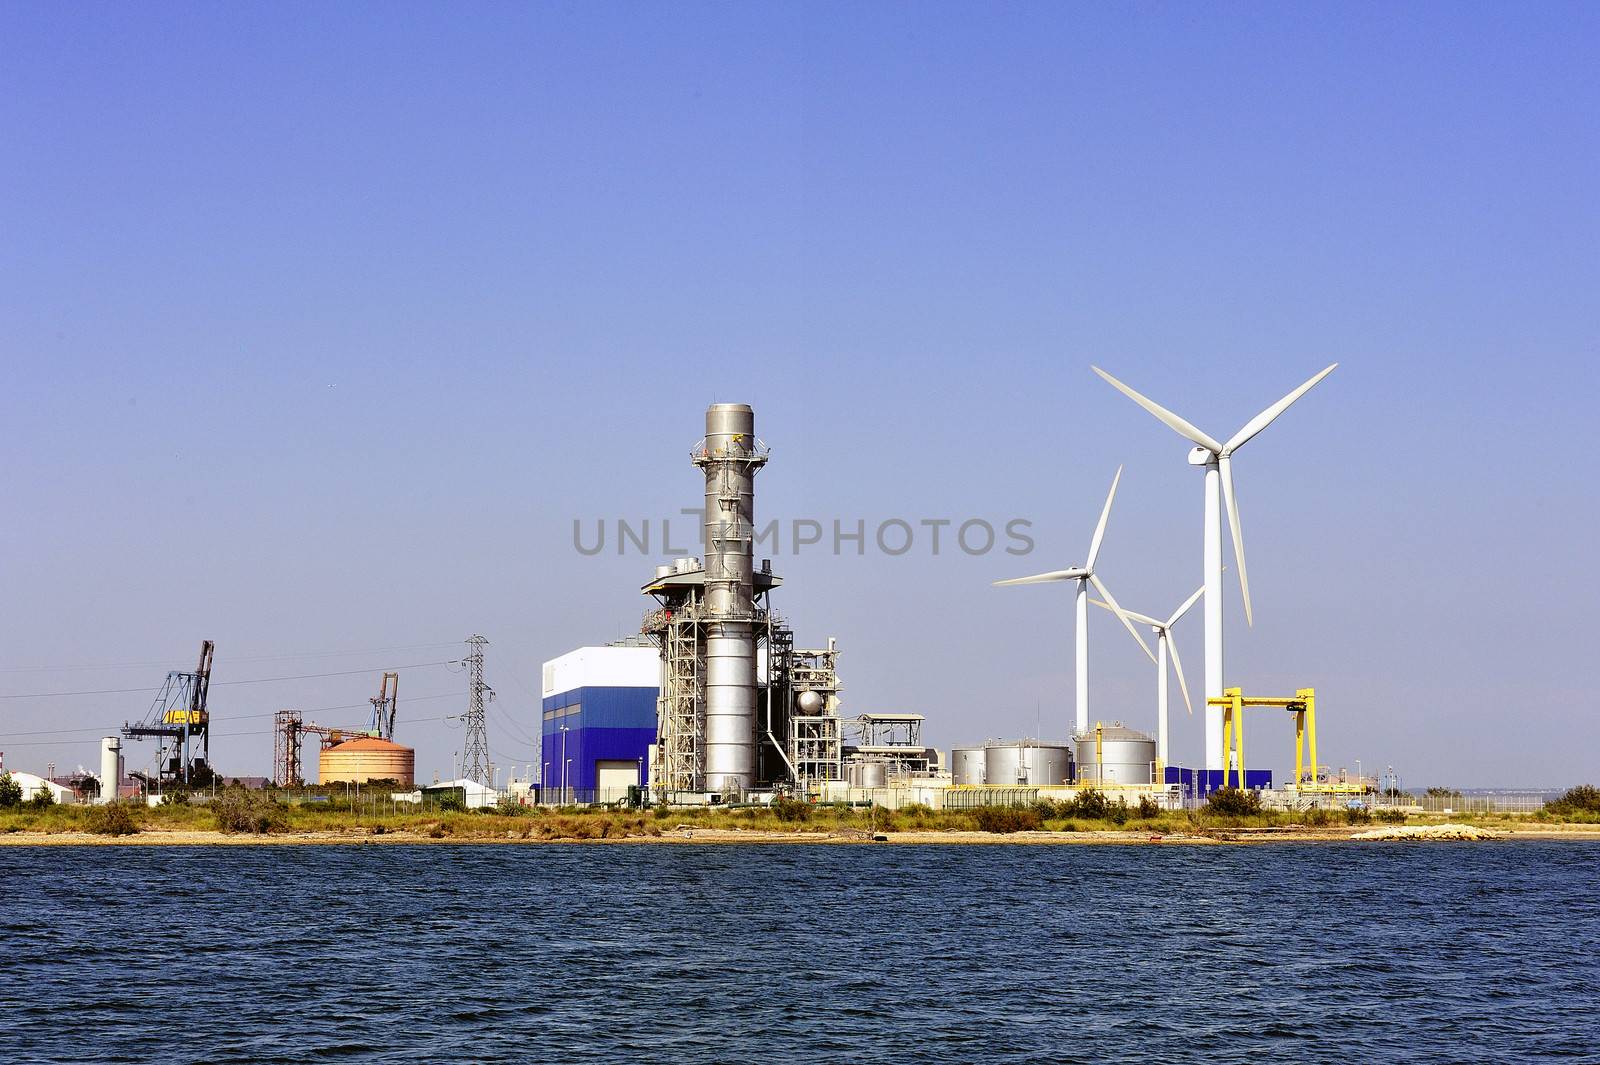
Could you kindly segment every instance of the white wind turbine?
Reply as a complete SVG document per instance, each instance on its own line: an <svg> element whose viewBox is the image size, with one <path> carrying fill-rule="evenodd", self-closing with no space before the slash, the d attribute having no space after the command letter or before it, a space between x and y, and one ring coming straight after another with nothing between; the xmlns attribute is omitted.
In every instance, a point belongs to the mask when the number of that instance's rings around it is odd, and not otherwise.
<svg viewBox="0 0 1600 1065"><path fill-rule="evenodd" d="M1204 525L1205 655L1205 693L1208 699L1223 695L1223 618L1221 524L1221 501L1225 499L1239 574L1242 598L1248 623L1254 625L1236 497L1231 474L1231 457L1237 450L1280 416L1285 410L1338 366L1335 362L1253 418L1226 443L1219 442L1183 418L1138 393L1097 367L1091 367L1095 373L1196 446L1189 454L1188 462L1205 469ZM1206 768L1222 770L1222 708L1208 705L1206 711Z"/></svg>
<svg viewBox="0 0 1600 1065"><path fill-rule="evenodd" d="M1155 784L1164 784L1164 769L1169 764L1168 741L1168 666L1169 648L1173 667L1188 711L1192 716L1192 704L1177 646L1170 630L1206 591L1202 584L1165 622L1133 611L1122 612L1131 619L1151 626L1157 636L1158 695L1157 700L1157 760ZM1095 605L1112 610L1110 603L1094 600Z"/></svg>
<svg viewBox="0 0 1600 1065"><path fill-rule="evenodd" d="M1082 735L1088 732L1088 643L1087 621L1088 585L1092 584L1148 656L1155 660L1148 646L1095 572L1095 566L1122 471L1120 466L1113 481L1091 541L1086 562L1081 566L1024 577L992 582L998 587L1069 581L1076 581L1075 628L1075 735Z"/></svg>

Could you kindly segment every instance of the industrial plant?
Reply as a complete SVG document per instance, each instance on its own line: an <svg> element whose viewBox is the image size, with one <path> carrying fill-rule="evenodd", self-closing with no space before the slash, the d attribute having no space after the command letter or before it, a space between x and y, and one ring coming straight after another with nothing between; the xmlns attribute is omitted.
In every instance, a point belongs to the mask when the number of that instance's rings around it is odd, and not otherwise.
<svg viewBox="0 0 1600 1065"><path fill-rule="evenodd" d="M366 721L319 722L293 707L272 714L273 786L286 789L383 784L399 802L454 788L473 807L501 801L548 805L603 804L710 806L769 803L780 797L811 802L960 809L1075 796L1086 789L1166 810L1194 804L1223 786L1253 789L1282 806L1342 801L1370 790L1373 782L1318 763L1314 687L1270 697L1224 686L1222 516L1225 508L1246 620L1254 623L1232 469L1234 454L1333 370L1331 365L1255 417L1224 444L1096 367L1094 372L1195 445L1188 461L1204 470L1203 581L1169 613L1130 612L1114 597L1098 567L1123 469L1116 469L1081 561L1062 569L993 581L1002 587L1067 585L1074 597L1073 725L1065 737L987 737L944 751L927 744L924 714L893 707L848 707L840 643L832 634L801 644L777 601L805 589L787 589L769 559L757 558L756 483L772 458L750 405L718 402L705 410L704 433L687 455L702 479L703 531L699 551L659 563L639 589L648 602L635 636L574 649L544 662L535 754L523 776L491 761L486 710L496 697L486 678L486 638L474 633L453 665L464 673L463 747L445 780L418 781L416 750L397 737L400 670L381 671ZM212 763L210 694L215 645L205 640L193 671L170 671L145 716L103 739L99 774L82 771L67 794L93 801L211 787L222 777ZM1112 613L1156 669L1150 712L1122 705L1110 716L1091 700L1089 606ZM1263 709L1292 715L1296 740L1293 777L1275 789L1271 771L1246 767L1245 720ZM1175 765L1169 740L1169 681L1174 677L1187 710L1200 701L1204 728L1204 765ZM1191 693L1173 628L1199 603L1204 615L1204 680L1199 701ZM124 766L128 745L155 741L149 758L130 774Z"/></svg>

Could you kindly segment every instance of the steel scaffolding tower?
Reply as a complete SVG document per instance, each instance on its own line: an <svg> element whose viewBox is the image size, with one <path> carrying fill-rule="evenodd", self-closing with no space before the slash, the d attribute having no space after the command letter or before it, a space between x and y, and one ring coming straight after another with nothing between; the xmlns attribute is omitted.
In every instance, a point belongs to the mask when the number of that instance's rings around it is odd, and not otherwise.
<svg viewBox="0 0 1600 1065"><path fill-rule="evenodd" d="M793 651L790 679L795 705L788 736L789 758L793 764L797 784L803 793L813 784L843 779L842 724L838 712L840 684L837 671L838 649L831 637L826 649Z"/></svg>
<svg viewBox="0 0 1600 1065"><path fill-rule="evenodd" d="M680 604L678 612L665 618L658 633L663 650L665 679L658 701L660 760L655 783L663 797L700 790L704 765L703 733L701 707L704 695L704 663L698 598Z"/></svg>
<svg viewBox="0 0 1600 1065"><path fill-rule="evenodd" d="M484 681L484 663L483 648L489 644L485 637L475 634L466 641L470 651L465 660L469 677L469 706L465 716L465 738L462 758L463 776L487 787L494 787L486 734L486 699L492 701L494 694Z"/></svg>
<svg viewBox="0 0 1600 1065"><path fill-rule="evenodd" d="M274 722L275 750L273 783L280 787L294 787L302 784L302 737L303 719L300 710L284 709L276 712Z"/></svg>

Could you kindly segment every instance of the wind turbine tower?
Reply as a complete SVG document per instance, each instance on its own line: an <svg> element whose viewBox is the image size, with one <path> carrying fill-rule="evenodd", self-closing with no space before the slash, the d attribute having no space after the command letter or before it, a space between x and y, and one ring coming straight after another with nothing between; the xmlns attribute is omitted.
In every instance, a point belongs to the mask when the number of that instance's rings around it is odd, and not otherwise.
<svg viewBox="0 0 1600 1065"><path fill-rule="evenodd" d="M1224 664L1221 509L1226 504L1247 624L1254 625L1238 510L1231 470L1231 455L1279 417L1284 411L1337 367L1335 362L1254 417L1226 443L1219 442L1183 418L1137 392L1099 368L1091 367L1095 373L1180 435L1196 444L1187 457L1190 464L1205 469L1203 550L1205 655L1204 680L1206 698L1222 697ZM1223 770L1222 708L1206 705L1206 769Z"/></svg>
<svg viewBox="0 0 1600 1065"><path fill-rule="evenodd" d="M1071 581L1076 583L1075 608L1075 737L1087 734L1089 727L1088 662L1088 632L1087 619L1088 587L1092 584L1153 662L1155 658L1127 615L1095 572L1097 560L1122 471L1119 466L1089 546L1086 562L1081 566L1024 577L992 582L1000 587Z"/></svg>

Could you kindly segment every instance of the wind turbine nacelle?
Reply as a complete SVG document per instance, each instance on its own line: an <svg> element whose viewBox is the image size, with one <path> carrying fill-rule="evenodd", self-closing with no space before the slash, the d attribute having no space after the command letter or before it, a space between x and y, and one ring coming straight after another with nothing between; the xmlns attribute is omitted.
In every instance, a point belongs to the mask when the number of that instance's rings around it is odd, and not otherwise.
<svg viewBox="0 0 1600 1065"><path fill-rule="evenodd" d="M1215 453L1206 448L1198 446L1190 451L1187 458L1188 464L1204 467L1216 461Z"/></svg>

